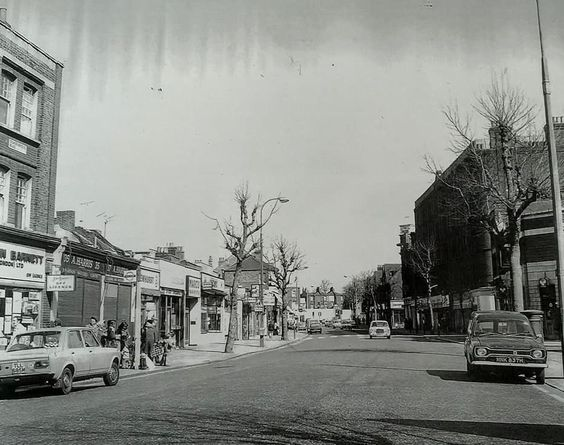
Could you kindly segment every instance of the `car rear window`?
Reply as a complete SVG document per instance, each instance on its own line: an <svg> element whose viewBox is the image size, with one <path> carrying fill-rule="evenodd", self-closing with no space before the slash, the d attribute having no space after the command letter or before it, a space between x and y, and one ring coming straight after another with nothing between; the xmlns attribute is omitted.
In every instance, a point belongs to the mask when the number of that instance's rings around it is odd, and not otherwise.
<svg viewBox="0 0 564 445"><path fill-rule="evenodd" d="M388 327L388 323L385 321L374 321L371 323L371 327Z"/></svg>
<svg viewBox="0 0 564 445"><path fill-rule="evenodd" d="M38 349L58 347L61 333L58 331L43 332L39 331L34 331L23 334L17 335L10 344L6 350L6 352L10 352L27 349Z"/></svg>

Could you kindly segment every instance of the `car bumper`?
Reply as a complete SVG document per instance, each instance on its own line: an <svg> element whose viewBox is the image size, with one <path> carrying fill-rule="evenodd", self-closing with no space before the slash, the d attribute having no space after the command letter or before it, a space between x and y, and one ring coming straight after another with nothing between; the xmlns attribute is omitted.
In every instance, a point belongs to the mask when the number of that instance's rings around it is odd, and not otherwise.
<svg viewBox="0 0 564 445"><path fill-rule="evenodd" d="M54 373L40 373L42 374L24 375L8 376L4 377L0 377L0 386L22 386L44 384L48 384L54 381Z"/></svg>
<svg viewBox="0 0 564 445"><path fill-rule="evenodd" d="M476 361L472 361L471 364L473 365L491 367L502 367L525 368L546 368L549 366L545 363L506 363L498 362Z"/></svg>

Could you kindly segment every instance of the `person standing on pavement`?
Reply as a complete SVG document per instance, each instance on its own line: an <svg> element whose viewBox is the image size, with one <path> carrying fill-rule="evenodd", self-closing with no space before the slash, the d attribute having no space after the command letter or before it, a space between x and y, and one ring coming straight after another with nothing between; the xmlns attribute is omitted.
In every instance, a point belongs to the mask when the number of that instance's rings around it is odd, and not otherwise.
<svg viewBox="0 0 564 445"><path fill-rule="evenodd" d="M158 341L157 334L156 330L153 323L153 319L147 320L145 328L145 337L144 348L143 352L150 358L152 359L154 355L154 344Z"/></svg>
<svg viewBox="0 0 564 445"><path fill-rule="evenodd" d="M14 336L25 333L27 330L23 324L21 323L21 319L17 317L15 317L12 322L12 335Z"/></svg>

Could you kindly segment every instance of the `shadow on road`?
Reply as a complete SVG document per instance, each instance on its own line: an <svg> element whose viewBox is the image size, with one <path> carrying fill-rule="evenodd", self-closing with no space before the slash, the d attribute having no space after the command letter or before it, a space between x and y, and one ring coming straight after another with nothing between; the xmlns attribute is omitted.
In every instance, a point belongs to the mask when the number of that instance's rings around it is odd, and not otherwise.
<svg viewBox="0 0 564 445"><path fill-rule="evenodd" d="M60 395L57 391L48 386L37 386L35 387L29 387L18 389L15 393L9 394L4 394L0 393L0 400L17 399L33 399L47 397L56 397ZM86 390L105 386L98 384L91 384L87 386L74 386L71 394L79 392Z"/></svg>
<svg viewBox="0 0 564 445"><path fill-rule="evenodd" d="M366 419L369 421L380 422L408 427L416 427L443 431L447 432L468 434L500 439L515 440L547 444L555 444L560 442L564 436L564 425L542 424L524 424L508 423L486 422L460 421L450 421L427 419Z"/></svg>
<svg viewBox="0 0 564 445"><path fill-rule="evenodd" d="M347 348L349 349L341 348L338 349L334 348L320 348L316 349L295 349L289 352L294 353L302 353L335 352L347 352L351 353L366 352L390 353L403 354L414 354L431 355L448 356L461 357L461 355L457 353L434 352L418 351L410 351L394 349L381 349L353 348Z"/></svg>
<svg viewBox="0 0 564 445"><path fill-rule="evenodd" d="M442 380L463 382L484 383L514 384L528 385L532 384L521 377L509 374L505 375L491 374L483 374L477 379L470 379L465 371L451 370L426 370L429 375L441 378Z"/></svg>

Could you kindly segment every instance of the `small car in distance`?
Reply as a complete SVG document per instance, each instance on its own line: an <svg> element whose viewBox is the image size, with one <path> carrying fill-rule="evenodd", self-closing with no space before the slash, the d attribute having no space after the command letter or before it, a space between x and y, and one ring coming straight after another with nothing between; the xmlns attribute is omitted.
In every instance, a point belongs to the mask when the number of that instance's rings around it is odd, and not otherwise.
<svg viewBox="0 0 564 445"><path fill-rule="evenodd" d="M547 352L541 335L535 333L526 316L518 312L504 311L482 311L472 313L469 323L464 347L467 369L467 375L471 378L478 377L480 373L492 371L499 371L516 375L523 375L528 378L535 377L538 384L545 384L545 369L547 365Z"/></svg>
<svg viewBox="0 0 564 445"><path fill-rule="evenodd" d="M333 322L333 328L339 328L339 330L342 326L342 321L339 319L335 319Z"/></svg>
<svg viewBox="0 0 564 445"><path fill-rule="evenodd" d="M371 322L369 329L369 335L370 339L377 337L385 337L389 339L391 338L391 330L387 321L383 320L375 320Z"/></svg>
<svg viewBox="0 0 564 445"><path fill-rule="evenodd" d="M5 351L0 352L0 393L13 393L17 387L33 385L48 385L65 395L70 393L74 382L98 377L102 377L106 386L115 386L119 380L119 372L120 354L118 348L103 348L89 328L83 327L59 327L25 332L14 336Z"/></svg>
<svg viewBox="0 0 564 445"><path fill-rule="evenodd" d="M348 319L345 319L341 321L341 329L350 330L352 330L353 326L352 320Z"/></svg>
<svg viewBox="0 0 564 445"><path fill-rule="evenodd" d="M308 319L306 323L307 325L307 333L310 334L317 332L318 333L322 333L322 327L321 323L317 320Z"/></svg>

